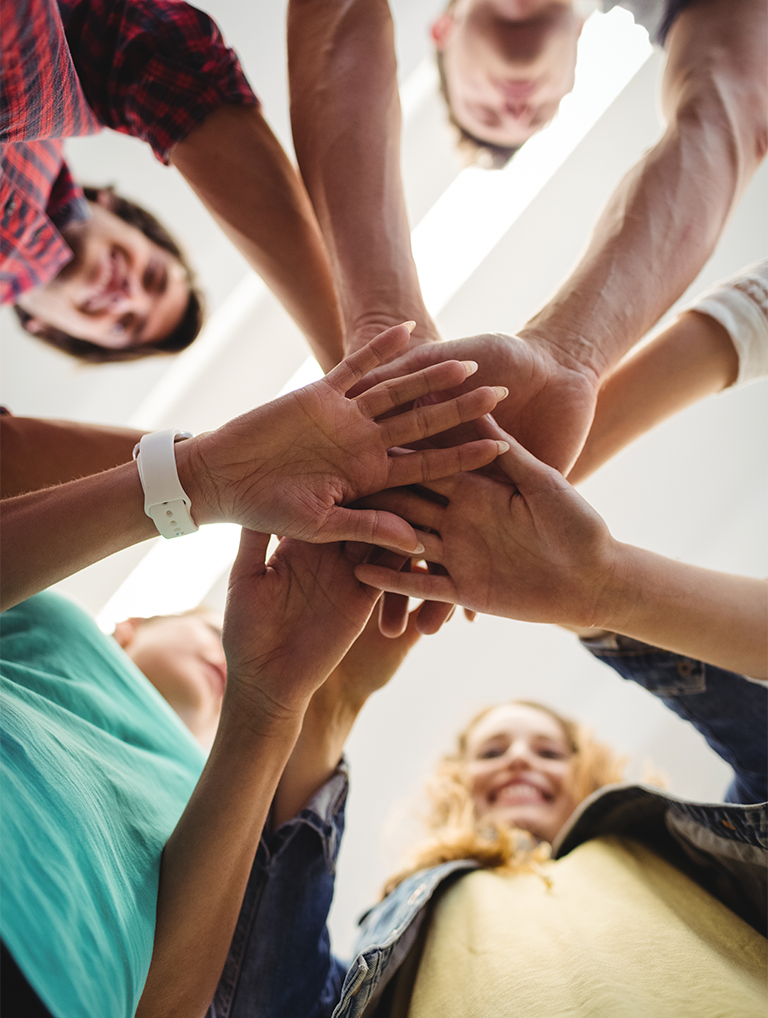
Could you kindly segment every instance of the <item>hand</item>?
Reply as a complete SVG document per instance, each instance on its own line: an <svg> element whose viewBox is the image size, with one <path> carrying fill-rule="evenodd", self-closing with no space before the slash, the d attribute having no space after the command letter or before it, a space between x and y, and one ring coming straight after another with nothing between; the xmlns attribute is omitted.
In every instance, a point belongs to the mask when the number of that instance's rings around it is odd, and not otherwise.
<svg viewBox="0 0 768 1018"><path fill-rule="evenodd" d="M267 564L264 560L270 535L243 530L239 552L230 576L223 637L228 666L228 680L225 701L235 699L241 707L244 701L249 715L257 724L301 717L313 693L339 663L362 630L378 598L380 592L357 581L353 567L364 560L369 548L352 544L316 545L284 538Z"/></svg>
<svg viewBox="0 0 768 1018"><path fill-rule="evenodd" d="M496 456L499 446L490 440L397 456L388 455L389 449L418 441L489 412L505 394L505 389L482 387L441 403L381 419L390 410L425 395L460 385L475 366L447 360L405 377L397 375L351 399L345 393L370 370L404 346L410 332L402 325L382 334L363 349L349 357L323 379L235 419L217 431L179 445L178 460L182 484L194 484L193 511L200 497L200 522L227 519L257 531L275 533L314 542L357 540L412 552L419 543L408 523L390 514L341 508L358 497L392 486L419 482L486 465Z"/></svg>
<svg viewBox="0 0 768 1018"><path fill-rule="evenodd" d="M392 637L381 633L377 611L373 613L362 632L317 695L326 694L346 703L357 713L369 696L382 687L391 679L411 649L418 641L421 634L417 625L420 608L406 615L406 626L398 636ZM383 597L379 604L384 604Z"/></svg>
<svg viewBox="0 0 768 1018"><path fill-rule="evenodd" d="M485 334L458 340L420 346L389 364L371 372L364 382L371 385L401 373L417 370L446 357L475 360L480 367L472 379L445 394L451 396L468 391L472 386L486 384L491 380L508 388L509 395L493 414L500 425L540 459L564 473L573 465L589 430L594 411L599 385L598 377L587 368L581 368L575 360L568 362L553 353L541 342L531 342L500 334ZM438 442L465 440L477 433L474 426L468 425L439 438ZM361 391L359 384L352 392Z"/></svg>
<svg viewBox="0 0 768 1018"><path fill-rule="evenodd" d="M614 573L616 544L601 519L557 471L541 463L507 435L511 448L495 461L506 473L512 486L478 474L464 474L429 485L430 490L448 499L447 506L409 491L384 492L372 501L402 515L416 526L434 531L421 533L425 560L443 566L448 575L434 575L423 571L401 573L372 564L359 564L355 574L364 582L399 594L460 604L472 610L523 620L590 627L599 623L602 612L601 597ZM486 435L500 438L504 432L485 421L481 426Z"/></svg>
<svg viewBox="0 0 768 1018"><path fill-rule="evenodd" d="M276 829L296 814L333 773L342 754L345 742L360 710L371 693L380 688L390 679L419 637L415 622L418 610L412 614L405 632L396 639L389 639L381 635L375 617L371 617L360 635L325 681L315 692L304 715L301 733L290 759L284 769L271 811L272 823ZM352 558L359 562L370 556L368 547L361 545L346 545L350 574L354 564ZM374 550L371 554L377 559L390 560L390 554ZM379 592L363 586L369 596L377 597ZM346 590L346 582L340 586L340 595Z"/></svg>

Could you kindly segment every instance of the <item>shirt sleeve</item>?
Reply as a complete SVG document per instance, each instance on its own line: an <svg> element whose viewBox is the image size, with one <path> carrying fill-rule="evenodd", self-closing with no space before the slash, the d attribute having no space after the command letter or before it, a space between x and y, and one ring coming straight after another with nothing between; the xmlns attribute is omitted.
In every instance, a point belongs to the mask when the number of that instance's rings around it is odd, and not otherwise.
<svg viewBox="0 0 768 1018"><path fill-rule="evenodd" d="M768 375L768 260L750 266L735 276L721 281L691 304L685 307L684 311L696 311L714 318L726 329L739 357L739 371L734 386L739 386Z"/></svg>
<svg viewBox="0 0 768 1018"><path fill-rule="evenodd" d="M258 106L258 100L249 85L235 52L227 46L218 28L209 16L180 0L58 0L71 54L88 103L104 125L147 141L160 161L167 164L174 146L218 107L227 103Z"/></svg>
<svg viewBox="0 0 768 1018"><path fill-rule="evenodd" d="M330 1018L339 999L347 967L331 954L327 918L334 892L336 864L343 830L348 778L344 763L296 816L274 832L264 834L259 845L228 956L209 1016L226 1015L230 1018L283 1018Z"/></svg>
<svg viewBox="0 0 768 1018"><path fill-rule="evenodd" d="M725 802L749 804L768 801L768 730L764 721L768 710L768 685L696 660L651 646L622 635L607 633L591 639L581 639L582 645L597 658L614 669L622 678L633 681L661 700L667 707L698 730L713 750L733 769L734 777L725 795Z"/></svg>

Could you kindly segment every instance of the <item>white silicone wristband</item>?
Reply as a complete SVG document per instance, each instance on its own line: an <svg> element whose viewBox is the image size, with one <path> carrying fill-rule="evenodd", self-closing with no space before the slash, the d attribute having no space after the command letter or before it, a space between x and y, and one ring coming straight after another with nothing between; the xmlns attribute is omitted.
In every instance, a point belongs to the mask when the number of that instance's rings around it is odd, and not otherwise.
<svg viewBox="0 0 768 1018"><path fill-rule="evenodd" d="M134 451L145 499L144 511L154 522L160 535L167 539L194 533L199 529L191 517L191 501L181 485L176 466L174 444L175 437L186 434L174 429L168 429L143 436Z"/></svg>

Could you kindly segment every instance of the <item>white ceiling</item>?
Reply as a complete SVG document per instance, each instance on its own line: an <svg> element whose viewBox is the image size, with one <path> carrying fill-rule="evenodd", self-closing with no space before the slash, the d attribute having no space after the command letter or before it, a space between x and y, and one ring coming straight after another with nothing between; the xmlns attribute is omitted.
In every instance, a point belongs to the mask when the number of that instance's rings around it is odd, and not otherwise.
<svg viewBox="0 0 768 1018"><path fill-rule="evenodd" d="M554 629L483 617L471 625L457 616L440 635L421 641L394 681L367 706L349 745L354 781L333 926L335 942L343 952L349 944L353 916L367 904L394 864L392 840L380 838L398 807L471 709L514 695L540 699L593 724L600 734L631 755L636 774L647 757L668 773L674 792L713 800L721 796L728 774L695 734L640 689L622 682L581 650L570 635ZM87 182L110 182L159 213L182 239L199 271L214 316L205 336L186 354L174 360L95 368L80 366L22 334L5 310L2 314L0 399L17 414L205 430L275 395L307 357L306 345L287 315L260 286L175 172L165 169L136 141L107 132L95 138L72 141L68 151L77 176ZM706 401L642 439L581 487L618 538L700 565L753 575L765 575L768 442L765 382ZM656 53L640 70L437 315L444 339L486 331L514 331L548 298L578 258L602 204L623 173L657 137L656 87L662 56ZM427 23L441 5L433 0L393 0L404 94L404 178L412 224L417 225L461 171L437 97L418 83L429 79ZM208 0L200 5L213 14L240 55L277 135L289 147L283 1ZM766 254L768 171L764 165L732 219L718 249L688 294ZM97 614L149 548L151 544L125 552L67 581L64 588ZM209 601L222 603L224 583L219 570L202 584ZM463 216L455 231L473 231L471 216ZM178 569L171 561L160 584Z"/></svg>

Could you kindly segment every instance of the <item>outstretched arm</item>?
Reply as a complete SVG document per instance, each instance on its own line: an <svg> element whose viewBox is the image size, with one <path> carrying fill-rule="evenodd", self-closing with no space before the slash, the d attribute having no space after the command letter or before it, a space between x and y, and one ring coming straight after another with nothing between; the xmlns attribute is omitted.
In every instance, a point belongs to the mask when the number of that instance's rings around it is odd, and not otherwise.
<svg viewBox="0 0 768 1018"><path fill-rule="evenodd" d="M557 471L547 467L507 436L511 449L495 461L506 472L512 486L478 475L459 475L428 487L449 500L445 506L407 492L382 493L374 504L400 513L417 526L438 532L421 534L426 560L443 565L448 575L400 574L373 564L361 564L355 572L363 582L410 596L455 602L474 610L529 621L616 632L756 678L768 678L768 607L765 581L719 573L678 562L614 540L603 521ZM500 436L502 432L488 424L486 433Z"/></svg>
<svg viewBox="0 0 768 1018"><path fill-rule="evenodd" d="M429 393L442 390L469 375L475 366L449 360L424 372L370 388L361 396L349 399L345 393L371 368L387 359L408 340L406 327L389 330L317 382L237 418L215 431L175 445L179 478L192 503L192 518L198 525L229 520L251 529L314 541L361 540L411 552L420 546L414 531L402 520L391 515L343 508L357 498L394 484L409 484L484 465L495 457L500 446L493 440L393 457L389 449L416 441L492 410L504 390L478 389L460 398L386 418L387 411ZM143 494L136 466L132 462L95 475L4 501L2 534L3 608L8 607L109 554L156 535L154 524L143 512Z"/></svg>
<svg viewBox="0 0 768 1018"><path fill-rule="evenodd" d="M0 417L0 446L2 450L2 471L0 475L0 492L3 499L55 485L102 471L131 460L133 448L142 436L142 432L132 429L86 424L69 421L19 417L4 412Z"/></svg>
<svg viewBox="0 0 768 1018"><path fill-rule="evenodd" d="M746 0L734 6L726 0L700 0L680 13L669 32L662 98L667 124L663 137L625 177L600 218L584 258L550 303L528 323L519 336L532 344L542 343L561 362L575 359L601 379L684 291L713 251L727 219L768 148L768 86L764 69L768 63L768 10L762 0Z"/></svg>
<svg viewBox="0 0 768 1018"><path fill-rule="evenodd" d="M205 1015L227 955L256 850L278 780L301 729L303 715L312 696L361 632L379 594L356 581L352 570L366 550L340 545L311 545L285 539L269 562L264 563L269 535L244 531L239 554L231 574L224 628L228 678L219 729L209 758L196 788L163 852L154 947L148 976L137 1014L140 1018Z"/></svg>
<svg viewBox="0 0 768 1018"><path fill-rule="evenodd" d="M347 352L358 348L378 332L407 316L417 323L410 345L440 339L423 302L413 258L401 179L400 152L401 123L392 20L386 0L290 0L288 23L288 40L292 130L297 157L329 251L341 309Z"/></svg>
<svg viewBox="0 0 768 1018"><path fill-rule="evenodd" d="M370 695L389 681L420 636L416 625L419 608L410 614L405 632L395 638L386 637L380 632L377 612L372 615L363 631L342 660L314 695L305 714L301 734L281 778L272 808L271 823L275 830L298 813L301 808L335 771L357 716Z"/></svg>
<svg viewBox="0 0 768 1018"><path fill-rule="evenodd" d="M326 251L311 204L299 176L257 107L224 104L212 113L176 146L170 158L253 268L273 290L305 334L321 367L327 372L344 357L338 307Z"/></svg>
<svg viewBox="0 0 768 1018"><path fill-rule="evenodd" d="M603 383L598 396L594 419L582 451L568 476L570 483L578 484L634 440L680 410L731 385L735 379L738 368L737 355L727 331L716 320L694 312L687 312L654 340L620 365Z"/></svg>
<svg viewBox="0 0 768 1018"><path fill-rule="evenodd" d="M651 342L623 361L602 385L591 429L578 460L569 476L570 483L578 483L637 437L676 412L711 394L768 374L768 262L761 262L718 284L701 296Z"/></svg>

